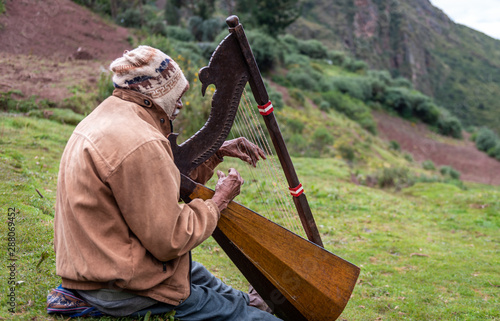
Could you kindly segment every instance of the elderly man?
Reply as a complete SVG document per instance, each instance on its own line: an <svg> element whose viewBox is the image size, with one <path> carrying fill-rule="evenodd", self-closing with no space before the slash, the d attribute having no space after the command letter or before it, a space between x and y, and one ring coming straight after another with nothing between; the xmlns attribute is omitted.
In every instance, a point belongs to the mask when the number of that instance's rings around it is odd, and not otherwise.
<svg viewBox="0 0 500 321"><path fill-rule="evenodd" d="M210 236L216 227L221 212L238 193L243 180L235 169L230 169L227 175L219 171L214 197L208 200L195 199L188 204L179 204L180 174L175 164L167 136L172 132L172 122L183 107L181 98L190 86L176 62L159 50L146 46L141 46L134 50L127 51L110 65L116 90L78 125L68 142L62 157L60 166L54 227L55 231L54 241L57 274L62 277L62 285L48 294L48 313L68 313L72 316L83 315L140 316L150 312L157 314L175 311L175 317L184 320L279 320L270 314L250 305L249 295L224 284L198 263L191 260L190 251ZM213 175L214 169L226 156L237 157L253 165L266 155L258 147L241 138L224 143L216 154L197 169L191 176L203 184ZM244 144L251 147L246 149L239 148Z"/></svg>

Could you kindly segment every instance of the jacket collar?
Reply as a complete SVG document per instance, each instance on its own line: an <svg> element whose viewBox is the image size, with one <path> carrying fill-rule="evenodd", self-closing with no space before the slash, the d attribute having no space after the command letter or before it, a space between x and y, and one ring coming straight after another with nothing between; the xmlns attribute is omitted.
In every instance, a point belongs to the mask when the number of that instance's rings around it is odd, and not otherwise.
<svg viewBox="0 0 500 321"><path fill-rule="evenodd" d="M173 131L173 126L171 121L168 116L163 109L159 106L149 97L143 94L136 91L125 89L115 88L112 95L123 100L131 102L136 104L144 108L151 117L153 118L154 124L166 137Z"/></svg>

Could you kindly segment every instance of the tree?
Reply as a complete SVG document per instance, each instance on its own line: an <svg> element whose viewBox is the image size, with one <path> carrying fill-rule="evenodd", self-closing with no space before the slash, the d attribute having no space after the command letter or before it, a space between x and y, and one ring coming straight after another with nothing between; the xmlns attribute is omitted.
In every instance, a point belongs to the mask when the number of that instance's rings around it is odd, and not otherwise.
<svg viewBox="0 0 500 321"><path fill-rule="evenodd" d="M237 12L244 12L249 19L248 24L261 27L268 33L274 37L283 32L285 28L295 21L301 14L301 4L299 0L275 0L271 1L261 0L238 0L237 5Z"/></svg>

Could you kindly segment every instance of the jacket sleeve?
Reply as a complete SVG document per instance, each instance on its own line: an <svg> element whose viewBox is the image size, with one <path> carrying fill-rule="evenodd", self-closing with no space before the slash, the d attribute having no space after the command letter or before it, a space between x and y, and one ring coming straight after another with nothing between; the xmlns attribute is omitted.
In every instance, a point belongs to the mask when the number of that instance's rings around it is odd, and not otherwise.
<svg viewBox="0 0 500 321"><path fill-rule="evenodd" d="M174 163L169 145L165 142L155 140L142 145L130 153L110 175L107 180L124 219L132 232L149 252L160 261L167 261L183 255L201 243L211 235L215 228L220 214L216 205L212 200L204 201L198 198L187 204L182 204L178 202L180 195L180 174Z"/></svg>
<svg viewBox="0 0 500 321"><path fill-rule="evenodd" d="M214 173L214 169L223 161L223 157L218 156L216 152L215 154L198 167L189 175L192 180L201 184L206 184L207 181L212 177Z"/></svg>

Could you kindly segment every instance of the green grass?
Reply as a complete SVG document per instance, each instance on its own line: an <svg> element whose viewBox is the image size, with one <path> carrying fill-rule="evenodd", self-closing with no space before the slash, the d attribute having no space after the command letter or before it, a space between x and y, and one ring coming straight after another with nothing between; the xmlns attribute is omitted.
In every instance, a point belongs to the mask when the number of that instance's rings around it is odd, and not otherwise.
<svg viewBox="0 0 500 321"><path fill-rule="evenodd" d="M500 320L499 304L500 226L500 188L471 184L466 191L452 185L440 183L420 183L396 193L391 190L374 189L349 183L351 168L340 158L295 158L294 162L315 215L326 249L361 267L361 273L352 297L340 319L351 320ZM60 283L55 273L55 257L53 251L53 216L58 165L60 156L73 127L48 120L22 117L1 117L0 123L0 201L2 214L6 218L9 206L20 210L16 221L17 267L17 281L23 281L16 286L17 312L13 317L7 310L7 224L5 218L0 226L3 246L0 253L3 267L0 279L2 288L0 318L26 320L48 320L61 319L45 315L45 298L48 291ZM212 238L193 251L193 256L226 282L245 291L248 285ZM251 172L247 166L239 162L227 160L220 166L224 171L230 166L237 167L246 181L237 200L258 212L264 212L267 204L257 198L258 188L263 185ZM272 185L273 180L267 180L267 185ZM393 162L389 157L384 162Z"/></svg>

